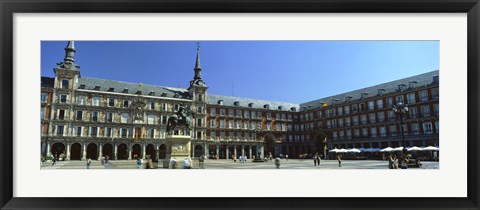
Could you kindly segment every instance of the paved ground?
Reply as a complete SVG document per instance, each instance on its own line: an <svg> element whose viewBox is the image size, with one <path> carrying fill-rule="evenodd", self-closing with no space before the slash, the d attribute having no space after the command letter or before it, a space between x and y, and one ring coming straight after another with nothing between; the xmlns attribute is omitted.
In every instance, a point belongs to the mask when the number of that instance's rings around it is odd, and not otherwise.
<svg viewBox="0 0 480 210"><path fill-rule="evenodd" d="M338 167L338 161L334 160L322 160L320 166L314 166L313 160L306 160L290 159L288 160L282 159L280 169L309 169L307 170L322 169L338 170L341 169L388 169L388 161L370 160L342 160L342 167ZM206 169L275 169L274 161L262 162L256 162L248 161L244 163L236 162L229 160L206 160L204 164ZM109 165L102 165L100 161L93 161L89 169L137 169L136 162L135 160L120 160L116 161L109 161ZM86 169L86 161L58 161L53 167L51 162L46 162L42 163L41 169ZM431 162L425 161L420 169L439 169L439 162ZM193 168L199 168L198 159L193 164Z"/></svg>

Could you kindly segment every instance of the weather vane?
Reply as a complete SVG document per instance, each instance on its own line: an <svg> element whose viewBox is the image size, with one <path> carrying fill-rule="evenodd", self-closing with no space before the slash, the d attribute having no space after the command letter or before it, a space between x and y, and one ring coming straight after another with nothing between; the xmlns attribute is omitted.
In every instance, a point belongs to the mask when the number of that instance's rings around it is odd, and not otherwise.
<svg viewBox="0 0 480 210"><path fill-rule="evenodd" d="M197 50L200 49L200 42L198 41L196 42L197 46Z"/></svg>

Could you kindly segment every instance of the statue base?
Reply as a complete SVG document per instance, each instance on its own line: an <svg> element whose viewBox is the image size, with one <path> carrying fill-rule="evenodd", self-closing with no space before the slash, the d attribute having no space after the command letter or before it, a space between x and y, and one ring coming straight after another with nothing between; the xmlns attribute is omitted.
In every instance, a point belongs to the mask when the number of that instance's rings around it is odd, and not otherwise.
<svg viewBox="0 0 480 210"><path fill-rule="evenodd" d="M167 137L167 152L166 157L163 163L163 168L176 169L186 169L191 168L192 164L192 160L190 155L191 145L191 137L183 135L172 135ZM187 162L187 164L184 163Z"/></svg>

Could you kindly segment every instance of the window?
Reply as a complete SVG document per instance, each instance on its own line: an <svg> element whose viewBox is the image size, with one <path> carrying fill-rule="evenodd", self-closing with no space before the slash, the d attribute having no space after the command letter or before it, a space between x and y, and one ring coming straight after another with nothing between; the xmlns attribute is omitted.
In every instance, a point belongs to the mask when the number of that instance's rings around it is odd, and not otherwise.
<svg viewBox="0 0 480 210"><path fill-rule="evenodd" d="M334 131L333 134L333 140L337 140L337 131Z"/></svg>
<svg viewBox="0 0 480 210"><path fill-rule="evenodd" d="M92 120L93 122L97 122L98 120L99 112L95 111L93 112L92 113Z"/></svg>
<svg viewBox="0 0 480 210"><path fill-rule="evenodd" d="M429 134L433 133L432 124L431 122L425 122L427 123L423 123L423 129L425 134Z"/></svg>
<svg viewBox="0 0 480 210"><path fill-rule="evenodd" d="M389 120L394 120L395 119L395 115L393 111L391 110L387 112L388 120L391 121Z"/></svg>
<svg viewBox="0 0 480 210"><path fill-rule="evenodd" d="M422 115L424 117L429 117L430 115L430 107L427 105L425 105L421 107Z"/></svg>
<svg viewBox="0 0 480 210"><path fill-rule="evenodd" d="M211 140L216 140L216 132L210 132L210 136Z"/></svg>
<svg viewBox="0 0 480 210"><path fill-rule="evenodd" d="M57 125L57 135L63 135L64 133L64 126L62 125Z"/></svg>
<svg viewBox="0 0 480 210"><path fill-rule="evenodd" d="M106 128L106 131L105 136L108 137L112 137L112 128Z"/></svg>
<svg viewBox="0 0 480 210"><path fill-rule="evenodd" d="M257 112L257 119L261 119L262 117L262 112L258 111L260 112Z"/></svg>
<svg viewBox="0 0 480 210"><path fill-rule="evenodd" d="M203 112L203 108L200 106L197 107L197 112L198 114L202 114Z"/></svg>
<svg viewBox="0 0 480 210"><path fill-rule="evenodd" d="M161 118L161 123L162 125L166 125L167 124L167 120L168 120L167 116L162 115Z"/></svg>
<svg viewBox="0 0 480 210"><path fill-rule="evenodd" d="M370 131L371 137L377 137L377 130L375 126L374 126L370 128Z"/></svg>
<svg viewBox="0 0 480 210"><path fill-rule="evenodd" d="M174 104L174 111L178 111L180 106L179 104Z"/></svg>
<svg viewBox="0 0 480 210"><path fill-rule="evenodd" d="M225 128L225 121L226 120L222 119L220 121L220 128Z"/></svg>
<svg viewBox="0 0 480 210"><path fill-rule="evenodd" d="M244 118L249 119L249 111L244 111Z"/></svg>
<svg viewBox="0 0 480 210"><path fill-rule="evenodd" d="M150 110L155 110L155 102L150 102Z"/></svg>
<svg viewBox="0 0 480 210"><path fill-rule="evenodd" d="M96 96L92 98L92 106L100 106L101 97Z"/></svg>
<svg viewBox="0 0 480 210"><path fill-rule="evenodd" d="M251 114L252 119L256 118L256 112L254 111L252 111Z"/></svg>
<svg viewBox="0 0 480 210"><path fill-rule="evenodd" d="M60 94L60 102L62 103L66 103L67 101L67 97L68 99L67 95L62 94L61 96Z"/></svg>
<svg viewBox="0 0 480 210"><path fill-rule="evenodd" d="M128 119L129 115L128 113L122 113L121 116L121 123L128 123Z"/></svg>
<svg viewBox="0 0 480 210"><path fill-rule="evenodd" d="M245 121L244 124L244 129L248 129L248 121Z"/></svg>
<svg viewBox="0 0 480 210"><path fill-rule="evenodd" d="M236 110L236 116L237 118L241 118L242 116L242 111L240 110Z"/></svg>
<svg viewBox="0 0 480 210"><path fill-rule="evenodd" d="M213 128L214 128L216 123L215 119L211 119L210 122L210 127Z"/></svg>
<svg viewBox="0 0 480 210"><path fill-rule="evenodd" d="M107 99L108 103L109 108L110 107L114 107L115 105L115 99L111 98L109 98Z"/></svg>
<svg viewBox="0 0 480 210"><path fill-rule="evenodd" d="M221 131L220 134L220 138L221 140L225 140L226 138L225 139L226 136L224 131Z"/></svg>
<svg viewBox="0 0 480 210"><path fill-rule="evenodd" d="M369 110L373 110L374 108L374 101L369 101L368 104L368 108Z"/></svg>
<svg viewBox="0 0 480 210"><path fill-rule="evenodd" d="M350 129L348 130L347 130L346 134L348 139L350 139L352 135L352 131Z"/></svg>
<svg viewBox="0 0 480 210"><path fill-rule="evenodd" d="M76 101L77 105L85 105L86 98L87 97L83 95L79 95L76 97Z"/></svg>
<svg viewBox="0 0 480 210"><path fill-rule="evenodd" d="M362 137L368 137L368 129L366 128L362 128Z"/></svg>
<svg viewBox="0 0 480 210"><path fill-rule="evenodd" d="M252 121L254 122L251 122L251 129L256 129L256 122Z"/></svg>
<svg viewBox="0 0 480 210"><path fill-rule="evenodd" d="M47 103L47 98L48 94L46 93L41 93L41 103Z"/></svg>
<svg viewBox="0 0 480 210"><path fill-rule="evenodd" d="M359 137L360 135L359 128L354 128L354 135L355 137Z"/></svg>
<svg viewBox="0 0 480 210"><path fill-rule="evenodd" d="M123 108L127 108L129 105L129 101L127 100L123 100Z"/></svg>
<svg viewBox="0 0 480 210"><path fill-rule="evenodd" d="M197 132L196 134L196 138L199 139L203 138L202 137L202 132Z"/></svg>
<svg viewBox="0 0 480 210"><path fill-rule="evenodd" d="M350 114L350 108L347 104L347 106L344 106L344 111L346 115Z"/></svg>
<svg viewBox="0 0 480 210"><path fill-rule="evenodd" d="M229 138L230 140L234 140L234 133L232 132L229 133Z"/></svg>
<svg viewBox="0 0 480 210"><path fill-rule="evenodd" d="M393 99L394 98L390 97L386 99L387 107L391 108L392 106L393 108Z"/></svg>
<svg viewBox="0 0 480 210"><path fill-rule="evenodd" d="M147 124L154 125L156 120L156 116L154 115L148 115L147 118Z"/></svg>
<svg viewBox="0 0 480 210"><path fill-rule="evenodd" d="M270 120L271 118L271 113L269 112L267 112L266 115L267 120Z"/></svg>
<svg viewBox="0 0 480 210"><path fill-rule="evenodd" d="M350 126L350 117L346 117L345 120L345 126Z"/></svg>
<svg viewBox="0 0 480 210"><path fill-rule="evenodd" d="M237 140L241 140L242 137L241 132L237 132Z"/></svg>
<svg viewBox="0 0 480 210"><path fill-rule="evenodd" d="M367 118L365 114L361 115L361 122L362 124L366 124L367 122Z"/></svg>
<svg viewBox="0 0 480 210"><path fill-rule="evenodd" d="M410 117L411 118L417 118L418 116L418 112L417 107L409 107L409 112L408 110Z"/></svg>
<svg viewBox="0 0 480 210"><path fill-rule="evenodd" d="M155 134L155 130L152 128L151 128L147 130L147 137L150 138L154 138Z"/></svg>
<svg viewBox="0 0 480 210"><path fill-rule="evenodd" d="M375 113L370 113L369 115L369 119L370 123L375 123L376 121L375 117Z"/></svg>
<svg viewBox="0 0 480 210"><path fill-rule="evenodd" d="M220 116L225 116L226 114L226 110L224 109L220 109Z"/></svg>
<svg viewBox="0 0 480 210"><path fill-rule="evenodd" d="M338 115L342 115L343 114L343 110L342 107L338 107L337 110Z"/></svg>
<svg viewBox="0 0 480 210"><path fill-rule="evenodd" d="M331 121L329 120L327 120L326 123L327 128L331 128Z"/></svg>
<svg viewBox="0 0 480 210"><path fill-rule="evenodd" d="M197 127L201 127L202 125L202 119L197 119L196 125Z"/></svg>
<svg viewBox="0 0 480 210"><path fill-rule="evenodd" d="M65 116L65 110L59 110L58 115L58 119L60 120L64 120Z"/></svg>
<svg viewBox="0 0 480 210"><path fill-rule="evenodd" d="M396 97L396 101L397 103L401 101L402 102L404 102L403 97L403 95L399 95L397 96Z"/></svg>
<svg viewBox="0 0 480 210"><path fill-rule="evenodd" d="M411 125L412 133L415 134L419 134L419 124L417 123L412 123Z"/></svg>
<svg viewBox="0 0 480 210"><path fill-rule="evenodd" d="M121 131L121 136L122 138L126 138L127 136L127 129L126 128L122 128Z"/></svg>
<svg viewBox="0 0 480 210"><path fill-rule="evenodd" d="M317 118L320 119L322 118L322 111L318 111L317 114ZM290 115L289 114L289 116L290 116Z"/></svg>
<svg viewBox="0 0 480 210"><path fill-rule="evenodd" d="M378 109L382 109L383 107L383 101L384 100L381 99L377 100L377 107Z"/></svg>
<svg viewBox="0 0 480 210"><path fill-rule="evenodd" d="M271 126L272 127L270 123L266 123L267 129L267 130L271 130Z"/></svg>
<svg viewBox="0 0 480 210"><path fill-rule="evenodd" d="M385 126L381 126L380 129L380 134L382 137L386 137L387 133L386 135L386 127Z"/></svg>
<svg viewBox="0 0 480 210"><path fill-rule="evenodd" d="M439 104L433 104L434 114L434 115L438 116L439 114Z"/></svg>
<svg viewBox="0 0 480 210"><path fill-rule="evenodd" d="M61 87L62 85L62 89L68 89L69 87L69 80L62 80Z"/></svg>
<svg viewBox="0 0 480 210"><path fill-rule="evenodd" d="M277 117L274 119L279 120L280 118L280 114L278 113L277 112L275 116ZM307 119L307 115L306 113L306 117Z"/></svg>
<svg viewBox="0 0 480 210"><path fill-rule="evenodd" d="M416 103L415 97L415 93L410 93L406 96L408 96L408 102L409 104L413 104Z"/></svg>
<svg viewBox="0 0 480 210"><path fill-rule="evenodd" d="M76 135L77 137L81 137L82 136L82 132L83 128L79 126L80 127L77 127L76 131Z"/></svg>
<svg viewBox="0 0 480 210"><path fill-rule="evenodd" d="M353 104L352 107L353 114L354 113L358 112L357 111L357 104Z"/></svg>
<svg viewBox="0 0 480 210"><path fill-rule="evenodd" d="M215 108L211 108L210 111L210 116L215 116L216 114L216 109Z"/></svg>
<svg viewBox="0 0 480 210"><path fill-rule="evenodd" d="M360 111L365 111L366 109L365 104L364 103L360 103L359 106Z"/></svg>
<svg viewBox="0 0 480 210"><path fill-rule="evenodd" d="M392 136L396 136L397 132L397 128L396 125L390 125L389 127L390 133Z"/></svg>
<svg viewBox="0 0 480 210"><path fill-rule="evenodd" d="M167 104L165 103L161 103L161 110L163 111L167 111Z"/></svg>
<svg viewBox="0 0 480 210"><path fill-rule="evenodd" d="M106 115L107 119L106 117L106 121L110 123L113 122L113 113L112 112L108 112Z"/></svg>
<svg viewBox="0 0 480 210"><path fill-rule="evenodd" d="M354 125L358 125L359 120L358 117L359 116L353 116L353 123Z"/></svg>
<svg viewBox="0 0 480 210"><path fill-rule="evenodd" d="M97 136L98 128L96 127L91 127L90 130L90 136L92 137L96 137Z"/></svg>
<svg viewBox="0 0 480 210"><path fill-rule="evenodd" d="M420 101L427 101L428 99L428 91L426 90L422 91L419 92L420 97Z"/></svg>
<svg viewBox="0 0 480 210"><path fill-rule="evenodd" d="M343 124L343 118L339 118L338 121L338 123L339 127L343 127L344 122Z"/></svg>
<svg viewBox="0 0 480 210"><path fill-rule="evenodd" d="M203 100L203 95L200 93L198 93L198 98L197 98L199 102L202 102Z"/></svg>
<svg viewBox="0 0 480 210"><path fill-rule="evenodd" d="M439 88L432 88L431 91L432 95L432 99L438 99L439 97Z"/></svg>
<svg viewBox="0 0 480 210"><path fill-rule="evenodd" d="M234 115L234 110L233 109L229 109L228 111L229 113L229 117L233 117Z"/></svg>
<svg viewBox="0 0 480 210"><path fill-rule="evenodd" d="M240 126L241 123L238 119L236 122L236 127L234 128L238 129L242 128L240 127L241 125Z"/></svg>
<svg viewBox="0 0 480 210"><path fill-rule="evenodd" d="M377 116L379 122L384 122L385 120L384 112L379 112L378 111Z"/></svg>
<svg viewBox="0 0 480 210"><path fill-rule="evenodd" d="M45 107L42 107L41 110L41 119L44 119L45 117Z"/></svg>

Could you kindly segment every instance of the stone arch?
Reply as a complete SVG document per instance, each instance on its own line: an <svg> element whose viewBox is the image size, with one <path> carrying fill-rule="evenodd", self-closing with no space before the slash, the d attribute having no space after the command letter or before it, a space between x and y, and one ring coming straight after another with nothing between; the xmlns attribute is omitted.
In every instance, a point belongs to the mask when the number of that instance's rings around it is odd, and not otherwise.
<svg viewBox="0 0 480 210"><path fill-rule="evenodd" d="M87 158L89 158L93 160L97 160L98 158L98 148L97 144L93 143L91 143L87 145Z"/></svg>
<svg viewBox="0 0 480 210"><path fill-rule="evenodd" d="M51 149L51 151L50 149L52 155L58 159L59 159L62 154L65 154L65 144L59 142L55 142L57 143L52 144Z"/></svg>
<svg viewBox="0 0 480 210"><path fill-rule="evenodd" d="M195 153L194 156L195 157L199 157L204 154L203 146L201 145L196 145L194 148Z"/></svg>
<svg viewBox="0 0 480 210"><path fill-rule="evenodd" d="M275 151L276 143L276 138L273 134L269 133L264 136L264 155L265 157L269 157L271 155L272 158L276 157Z"/></svg>
<svg viewBox="0 0 480 210"><path fill-rule="evenodd" d="M159 148L159 159L164 159L166 158L167 150L167 146L165 144L161 144Z"/></svg>
<svg viewBox="0 0 480 210"><path fill-rule="evenodd" d="M110 159L113 157L113 148L112 144L108 143L107 143L103 145L102 150L102 154L105 158L108 154L108 156Z"/></svg>
<svg viewBox="0 0 480 210"><path fill-rule="evenodd" d="M73 143L70 147L70 160L81 160L82 157L81 148L82 147L80 143Z"/></svg>
<svg viewBox="0 0 480 210"><path fill-rule="evenodd" d="M145 154L146 156L145 157L149 156L151 159L155 159L156 157L155 146L152 144L148 144L146 147L146 154Z"/></svg>
<svg viewBox="0 0 480 210"><path fill-rule="evenodd" d="M142 149L140 144L134 144L132 147L131 157L134 159L139 158L143 158L142 155Z"/></svg>
<svg viewBox="0 0 480 210"><path fill-rule="evenodd" d="M128 158L128 146L126 144L122 143L117 146L117 155L116 159L119 160L127 160Z"/></svg>

